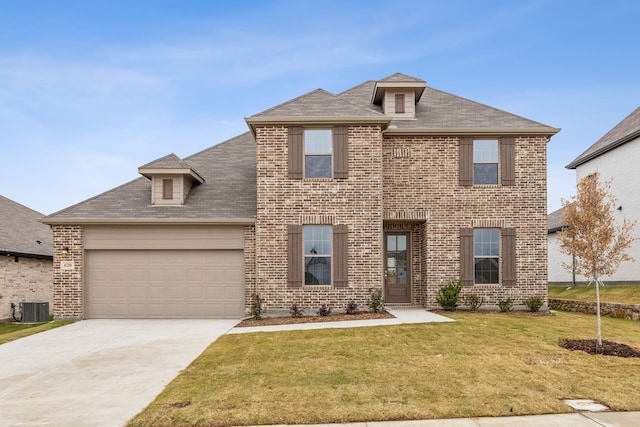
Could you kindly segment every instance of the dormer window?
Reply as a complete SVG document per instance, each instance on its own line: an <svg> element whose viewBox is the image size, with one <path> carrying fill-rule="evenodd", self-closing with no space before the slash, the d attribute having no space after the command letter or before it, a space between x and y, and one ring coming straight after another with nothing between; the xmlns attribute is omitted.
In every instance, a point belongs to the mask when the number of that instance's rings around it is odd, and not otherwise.
<svg viewBox="0 0 640 427"><path fill-rule="evenodd" d="M173 200L173 184L174 180L172 179L162 179L162 199L165 200Z"/></svg>
<svg viewBox="0 0 640 427"><path fill-rule="evenodd" d="M187 163L183 161L173 154L171 154L144 165L138 169L139 173L151 181L151 204L155 206L170 206L183 205L193 186L204 183L204 178Z"/></svg>
<svg viewBox="0 0 640 427"><path fill-rule="evenodd" d="M403 93L401 94L395 94L395 113L401 114L405 113L405 94Z"/></svg>

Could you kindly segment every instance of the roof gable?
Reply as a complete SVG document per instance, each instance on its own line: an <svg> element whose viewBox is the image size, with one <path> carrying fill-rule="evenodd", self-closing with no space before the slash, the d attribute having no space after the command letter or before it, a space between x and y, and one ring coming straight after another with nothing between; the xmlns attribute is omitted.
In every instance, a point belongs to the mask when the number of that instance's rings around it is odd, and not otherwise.
<svg viewBox="0 0 640 427"><path fill-rule="evenodd" d="M0 195L0 251L3 255L8 254L32 255L49 258L53 255L53 236L50 227L38 221L44 215L29 208Z"/></svg>
<svg viewBox="0 0 640 427"><path fill-rule="evenodd" d="M405 74L397 72L378 81L381 82L413 82L422 83L426 84L426 81L423 80L415 77L409 76Z"/></svg>
<svg viewBox="0 0 640 427"><path fill-rule="evenodd" d="M640 136L640 106L637 109L615 126L591 146L565 167L569 169L574 169L578 166L603 154Z"/></svg>

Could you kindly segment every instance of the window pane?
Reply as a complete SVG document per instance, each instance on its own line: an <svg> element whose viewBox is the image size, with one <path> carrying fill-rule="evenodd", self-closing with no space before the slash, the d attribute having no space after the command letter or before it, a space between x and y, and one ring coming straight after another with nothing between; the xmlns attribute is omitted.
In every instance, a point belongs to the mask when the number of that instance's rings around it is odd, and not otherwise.
<svg viewBox="0 0 640 427"><path fill-rule="evenodd" d="M392 235L388 235L387 238L387 250L390 251L395 251L396 249L396 236Z"/></svg>
<svg viewBox="0 0 640 427"><path fill-rule="evenodd" d="M397 241L398 249L399 251L403 251L406 250L406 236L402 235L398 236L397 237Z"/></svg>
<svg viewBox="0 0 640 427"><path fill-rule="evenodd" d="M331 255L331 240L332 226L304 226L304 252L305 256L310 255Z"/></svg>
<svg viewBox="0 0 640 427"><path fill-rule="evenodd" d="M474 256L499 256L499 229L474 229Z"/></svg>
<svg viewBox="0 0 640 427"><path fill-rule="evenodd" d="M498 184L498 167L497 163L475 163L474 166L474 184Z"/></svg>
<svg viewBox="0 0 640 427"><path fill-rule="evenodd" d="M320 154L331 153L332 149L332 131L328 128L323 130L305 130L304 138L305 154Z"/></svg>
<svg viewBox="0 0 640 427"><path fill-rule="evenodd" d="M474 140L473 145L473 153L474 163L483 162L498 163L498 140Z"/></svg>
<svg viewBox="0 0 640 427"><path fill-rule="evenodd" d="M498 275L499 273L499 262L497 258L476 258L475 263L475 284L495 284L499 283Z"/></svg>
<svg viewBox="0 0 640 427"><path fill-rule="evenodd" d="M331 155L305 155L305 178L331 178L332 174Z"/></svg>
<svg viewBox="0 0 640 427"><path fill-rule="evenodd" d="M331 257L313 257L305 256L305 285L331 285Z"/></svg>

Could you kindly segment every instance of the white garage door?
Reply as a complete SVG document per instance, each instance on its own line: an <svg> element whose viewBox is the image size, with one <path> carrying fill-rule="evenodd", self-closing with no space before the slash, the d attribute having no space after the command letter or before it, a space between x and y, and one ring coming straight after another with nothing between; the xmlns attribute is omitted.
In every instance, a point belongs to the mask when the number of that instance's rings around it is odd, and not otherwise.
<svg viewBox="0 0 640 427"><path fill-rule="evenodd" d="M88 250L85 254L85 317L90 318L240 318L243 314L243 252L239 250Z"/></svg>

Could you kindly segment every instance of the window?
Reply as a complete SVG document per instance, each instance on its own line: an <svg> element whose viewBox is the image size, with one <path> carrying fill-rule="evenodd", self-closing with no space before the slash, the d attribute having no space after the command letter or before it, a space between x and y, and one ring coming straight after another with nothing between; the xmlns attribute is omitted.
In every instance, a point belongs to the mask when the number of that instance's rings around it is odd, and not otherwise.
<svg viewBox="0 0 640 427"><path fill-rule="evenodd" d="M477 185L483 185L498 184L498 140L473 140L473 183Z"/></svg>
<svg viewBox="0 0 640 427"><path fill-rule="evenodd" d="M162 181L163 191L162 196L163 200L172 200L173 198L173 179L163 179Z"/></svg>
<svg viewBox="0 0 640 427"><path fill-rule="evenodd" d="M313 130L308 129L304 131L304 153L305 159L304 168L304 174L305 178L332 178L332 133L331 129Z"/></svg>
<svg viewBox="0 0 640 427"><path fill-rule="evenodd" d="M499 284L499 275L500 229L474 229L473 235L474 253L474 278L474 284Z"/></svg>
<svg viewBox="0 0 640 427"><path fill-rule="evenodd" d="M303 238L304 256L304 285L331 285L332 226L304 226Z"/></svg>
<svg viewBox="0 0 640 427"><path fill-rule="evenodd" d="M405 95L403 94L395 94L395 113L405 113Z"/></svg>

